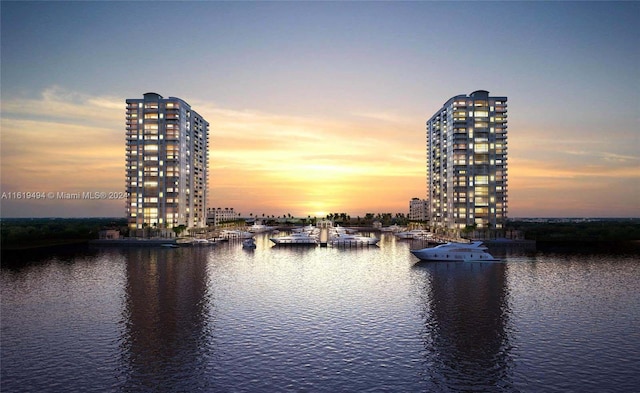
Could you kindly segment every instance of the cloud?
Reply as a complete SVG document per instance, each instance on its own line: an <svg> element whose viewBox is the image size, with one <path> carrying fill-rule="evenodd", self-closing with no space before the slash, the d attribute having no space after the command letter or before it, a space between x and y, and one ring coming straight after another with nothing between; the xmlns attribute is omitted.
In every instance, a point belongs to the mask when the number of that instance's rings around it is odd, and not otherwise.
<svg viewBox="0 0 640 393"><path fill-rule="evenodd" d="M392 123L401 124L405 124L410 123L410 117L390 112L384 112L356 112L352 113L353 116L382 121Z"/></svg>
<svg viewBox="0 0 640 393"><path fill-rule="evenodd" d="M122 128L124 123L124 99L113 97L93 97L88 95L70 91L57 86L53 86L44 90L37 99L21 98L15 98L2 101L2 119L9 118L56 121L65 123L91 125L103 127L113 127Z"/></svg>
<svg viewBox="0 0 640 393"><path fill-rule="evenodd" d="M424 194L424 154L419 147L424 138L421 130L415 136L415 141L399 138L396 130L380 125L310 117L286 116L247 109L239 110L218 107L211 102L191 102L193 108L210 122L210 165L209 206L237 207L262 206L266 212L288 210L293 214L306 214L299 210L321 205L326 210L344 210L344 205L354 209L368 210L377 205L395 207L404 212L409 199L417 194ZM33 189L56 192L121 191L124 187L125 142L124 135L124 98L105 96L89 96L54 86L45 90L35 99L19 98L2 101L2 190L25 191ZM58 215L70 206L59 204L38 205L43 215ZM76 215L92 215L94 206L76 200L72 208ZM124 211L122 203L112 205L113 215L123 215ZM6 207L18 208L11 204L4 204L3 214L7 213ZM412 135L410 128L403 135Z"/></svg>
<svg viewBox="0 0 640 393"><path fill-rule="evenodd" d="M208 101L190 101L193 108L210 122L209 207L233 207L244 213L309 215L314 212L346 212L354 216L370 212L407 212L410 198L426 196L424 124L414 124L395 114L362 112L351 118L328 118L308 116L290 116L249 109L224 108ZM45 90L36 98L13 98L2 102L1 166L3 191L54 191L71 192L124 190L125 140L125 97L92 96L54 87ZM556 131L557 138L535 138L536 130L524 129L509 134L509 193L510 215L594 215L589 213L624 215L640 215L637 197L640 193L640 171L636 137L621 141L604 135L582 139ZM2 215L9 216L23 213L45 216L69 215L74 216L106 215L123 216L123 201L96 202L80 201L2 202Z"/></svg>

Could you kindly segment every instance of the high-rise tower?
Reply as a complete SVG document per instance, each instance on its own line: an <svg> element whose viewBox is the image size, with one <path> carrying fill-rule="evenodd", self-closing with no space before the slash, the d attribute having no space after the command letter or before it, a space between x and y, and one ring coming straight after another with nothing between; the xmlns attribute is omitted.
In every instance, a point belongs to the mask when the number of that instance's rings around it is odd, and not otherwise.
<svg viewBox="0 0 640 393"><path fill-rule="evenodd" d="M437 228L444 228L451 232L457 232L468 227L492 231L502 232L507 219L507 97L491 97L488 91L479 90L467 95L459 95L451 98L426 122L429 207L431 225Z"/></svg>
<svg viewBox="0 0 640 393"><path fill-rule="evenodd" d="M155 93L145 93L142 99L126 99L126 187L128 194L126 209L129 228L139 233L147 227L162 229L168 229L182 225L190 227L206 227L206 210L208 171L208 138L209 124L184 101L174 97L165 98Z"/></svg>

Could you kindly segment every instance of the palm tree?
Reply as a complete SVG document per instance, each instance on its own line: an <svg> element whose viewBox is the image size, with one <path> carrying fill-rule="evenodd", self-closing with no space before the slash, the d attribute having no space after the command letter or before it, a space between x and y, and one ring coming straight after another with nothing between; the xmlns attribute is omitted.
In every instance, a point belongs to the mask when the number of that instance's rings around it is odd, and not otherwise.
<svg viewBox="0 0 640 393"><path fill-rule="evenodd" d="M182 224L172 228L177 238L186 228L186 226Z"/></svg>

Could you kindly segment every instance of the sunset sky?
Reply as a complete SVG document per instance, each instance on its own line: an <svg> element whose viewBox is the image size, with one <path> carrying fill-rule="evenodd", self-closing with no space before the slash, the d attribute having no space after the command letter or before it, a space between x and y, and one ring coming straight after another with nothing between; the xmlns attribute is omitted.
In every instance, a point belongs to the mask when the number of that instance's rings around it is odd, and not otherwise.
<svg viewBox="0 0 640 393"><path fill-rule="evenodd" d="M640 217L640 2L79 2L1 2L1 192L124 192L125 179L125 98L141 98L146 91L184 99L210 123L209 207L232 207L242 214L321 216L330 212L345 212L354 217L369 212L407 213L411 197L426 198L425 123L450 97L482 89L508 98L509 217ZM19 200L4 198L0 206L1 217L50 217L125 216L125 200Z"/></svg>

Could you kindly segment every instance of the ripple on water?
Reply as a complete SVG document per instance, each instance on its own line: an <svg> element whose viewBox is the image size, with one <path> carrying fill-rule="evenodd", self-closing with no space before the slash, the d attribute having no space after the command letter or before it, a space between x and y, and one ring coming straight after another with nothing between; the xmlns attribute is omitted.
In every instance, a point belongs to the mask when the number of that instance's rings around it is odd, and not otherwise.
<svg viewBox="0 0 640 393"><path fill-rule="evenodd" d="M267 236L257 237L258 248L249 254L233 242L212 248L101 250L60 259L56 256L20 269L3 269L0 278L2 325L1 391L127 391L235 391L505 391L626 391L640 384L640 338L637 331L640 314L639 267L635 256L508 254L506 264L416 264L408 244L384 235L379 247L352 249L314 248L271 248Z"/></svg>

